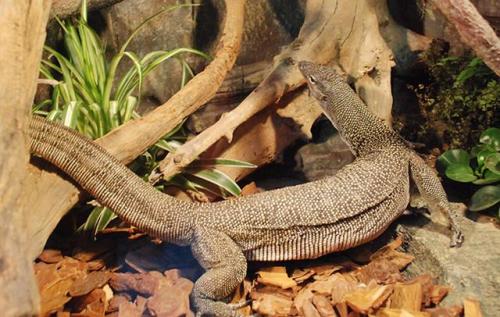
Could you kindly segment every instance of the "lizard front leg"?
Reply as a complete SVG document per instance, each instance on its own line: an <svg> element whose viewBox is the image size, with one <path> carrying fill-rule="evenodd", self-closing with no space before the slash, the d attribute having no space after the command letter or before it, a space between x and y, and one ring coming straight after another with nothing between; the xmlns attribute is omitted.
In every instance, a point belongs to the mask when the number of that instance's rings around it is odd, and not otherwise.
<svg viewBox="0 0 500 317"><path fill-rule="evenodd" d="M198 228L195 229L193 242L191 247L194 256L206 271L195 283L192 295L192 299L198 316L207 316L228 317L239 316L235 308L223 301L236 289L243 280L246 274L247 266L247 261L238 245L227 235L214 229Z"/></svg>
<svg viewBox="0 0 500 317"><path fill-rule="evenodd" d="M445 192L439 179L437 176L435 171L425 163L423 159L412 153L410 157L410 166L411 176L416 185L422 197L426 202L431 213L438 211L444 215L448 220L452 234L450 246L454 247L462 244L464 238L459 226L458 221L459 215L455 210L451 208Z"/></svg>

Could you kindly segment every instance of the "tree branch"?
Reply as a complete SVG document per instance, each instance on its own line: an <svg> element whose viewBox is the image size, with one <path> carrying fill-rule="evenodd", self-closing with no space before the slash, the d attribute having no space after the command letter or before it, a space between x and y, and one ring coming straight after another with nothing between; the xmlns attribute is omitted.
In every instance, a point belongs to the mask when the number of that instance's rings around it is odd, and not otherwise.
<svg viewBox="0 0 500 317"><path fill-rule="evenodd" d="M96 141L124 164L129 163L182 121L186 117L208 101L216 92L226 74L232 67L238 54L242 36L243 22L244 0L226 0L226 14L222 34L214 60L206 67L204 71L196 75L187 85L164 104L140 119L131 121ZM56 174L45 171L32 167L28 182L34 185L26 191L26 198L35 208L29 225L27 234L32 242L29 254L33 259L39 254L52 230L65 213L78 201L80 192L76 187Z"/></svg>
<svg viewBox="0 0 500 317"><path fill-rule="evenodd" d="M472 48L475 53L479 57L500 77L500 40L492 28L469 0L431 0L432 4L440 10L447 19L455 28L459 34L464 44Z"/></svg>
<svg viewBox="0 0 500 317"><path fill-rule="evenodd" d="M182 146L174 154L170 154L159 164L159 171L165 177L169 177L179 172L197 158L212 145L224 136L230 143L233 132L238 126L263 109L281 98L284 94L293 90L302 85L304 81L295 64L296 61L307 60L322 64L326 63L337 57L338 64L354 79L358 92L374 113L390 124L391 118L392 95L390 85L390 70L393 65L392 54L379 32L377 15L374 1L356 1L352 2L311 0L307 2L305 21L297 39L293 42L280 54L276 56L273 70L249 96L235 109L223 115L219 121Z"/></svg>
<svg viewBox="0 0 500 317"><path fill-rule="evenodd" d="M175 154L170 154L160 163L159 170L163 177L169 177L179 172L193 161L212 145L224 136L231 143L233 131L241 124L270 104L278 100L286 93L300 87L305 81L296 66L295 61L308 60L318 63L326 63L334 57L337 43L333 37L335 33L335 25L337 6L337 1L331 0L327 1L311 0L307 2L305 20L297 39L288 46L282 53L275 57L273 70L247 98L235 109L224 114L219 121L179 148Z"/></svg>

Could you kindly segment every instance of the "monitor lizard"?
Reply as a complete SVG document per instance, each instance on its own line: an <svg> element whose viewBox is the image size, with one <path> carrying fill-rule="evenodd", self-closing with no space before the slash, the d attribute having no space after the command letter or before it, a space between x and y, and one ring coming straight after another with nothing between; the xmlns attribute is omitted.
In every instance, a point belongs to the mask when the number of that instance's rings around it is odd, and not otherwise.
<svg viewBox="0 0 500 317"><path fill-rule="evenodd" d="M297 64L305 78L311 93L320 103L326 115L333 123L356 157L355 161L342 169L334 176L305 184L283 188L253 195L209 204L181 201L160 192L137 176L98 145L74 131L39 117L32 117L29 127L32 153L54 164L71 177L102 204L110 208L124 220L156 238L181 245L190 245L194 256L206 271L195 283L191 299L198 315L237 316L235 308L224 301L246 277L247 261L272 261L316 258L325 254L354 247L376 238L405 210L409 201L410 177L414 181L432 211L440 211L448 217L452 233L451 246L461 245L463 237L457 224L457 216L450 208L446 195L436 174L404 141L400 136L369 111L367 107L345 81L333 69L308 62L301 62Z"/></svg>

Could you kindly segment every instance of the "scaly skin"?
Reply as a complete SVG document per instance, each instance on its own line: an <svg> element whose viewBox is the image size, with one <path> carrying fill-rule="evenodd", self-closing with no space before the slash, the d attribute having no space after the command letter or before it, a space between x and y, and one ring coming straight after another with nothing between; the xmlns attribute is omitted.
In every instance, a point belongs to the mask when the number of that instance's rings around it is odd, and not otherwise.
<svg viewBox="0 0 500 317"><path fill-rule="evenodd" d="M157 191L130 171L98 145L73 131L40 118L33 118L30 123L31 151L57 166L71 177L100 202L113 210L124 220L155 237L181 245L190 244L194 255L206 271L195 283L192 298L198 315L236 316L235 310L224 302L245 277L248 260L268 261L315 258L328 253L351 248L376 238L402 213L408 204L410 173L431 208L448 214L453 232L452 244L459 244L462 238L441 185L434 172L401 140L399 136L368 111L364 104L344 81L330 69L302 61L298 66L306 78L311 92L320 102L325 112L356 155L356 160L338 172L335 176L314 182L235 199L209 204L183 202Z"/></svg>

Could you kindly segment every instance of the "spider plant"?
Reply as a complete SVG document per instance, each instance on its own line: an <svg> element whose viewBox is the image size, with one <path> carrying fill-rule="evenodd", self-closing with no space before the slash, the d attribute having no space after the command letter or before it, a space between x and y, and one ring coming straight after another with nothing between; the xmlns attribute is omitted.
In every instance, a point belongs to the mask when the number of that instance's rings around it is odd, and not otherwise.
<svg viewBox="0 0 500 317"><path fill-rule="evenodd" d="M141 28L158 15L187 5L176 5L163 9L143 22L135 29L116 55L109 62L106 58L105 48L97 34L87 23L87 0L82 1L80 16L77 20L58 20L63 32L65 50L64 54L50 47L44 47L50 56L41 62L40 71L45 79L40 81L53 85L51 100L46 100L33 107L34 113L62 123L93 139L99 138L129 120L140 116L135 110L140 101L141 86L146 76L164 62L174 58L182 65L182 75L181 88L193 76L193 72L183 58L186 53L198 55L208 59L207 55L197 50L189 48L179 48L167 51L153 51L141 58L131 51L127 51L127 47ZM175 176L165 183L196 191L206 190L224 197L239 195L241 190L235 181L214 167L220 165L253 168L252 164L236 160L215 160L209 164L200 160L198 170L191 170ZM135 170L141 170L144 179L156 167L158 159L167 152L172 152L187 139L182 124L165 136L146 152L138 162L142 162L142 168L135 162ZM86 221L80 228L95 234L106 227L117 216L106 207L96 206L90 213ZM124 58L128 58L133 64L122 78L116 78L117 67Z"/></svg>

